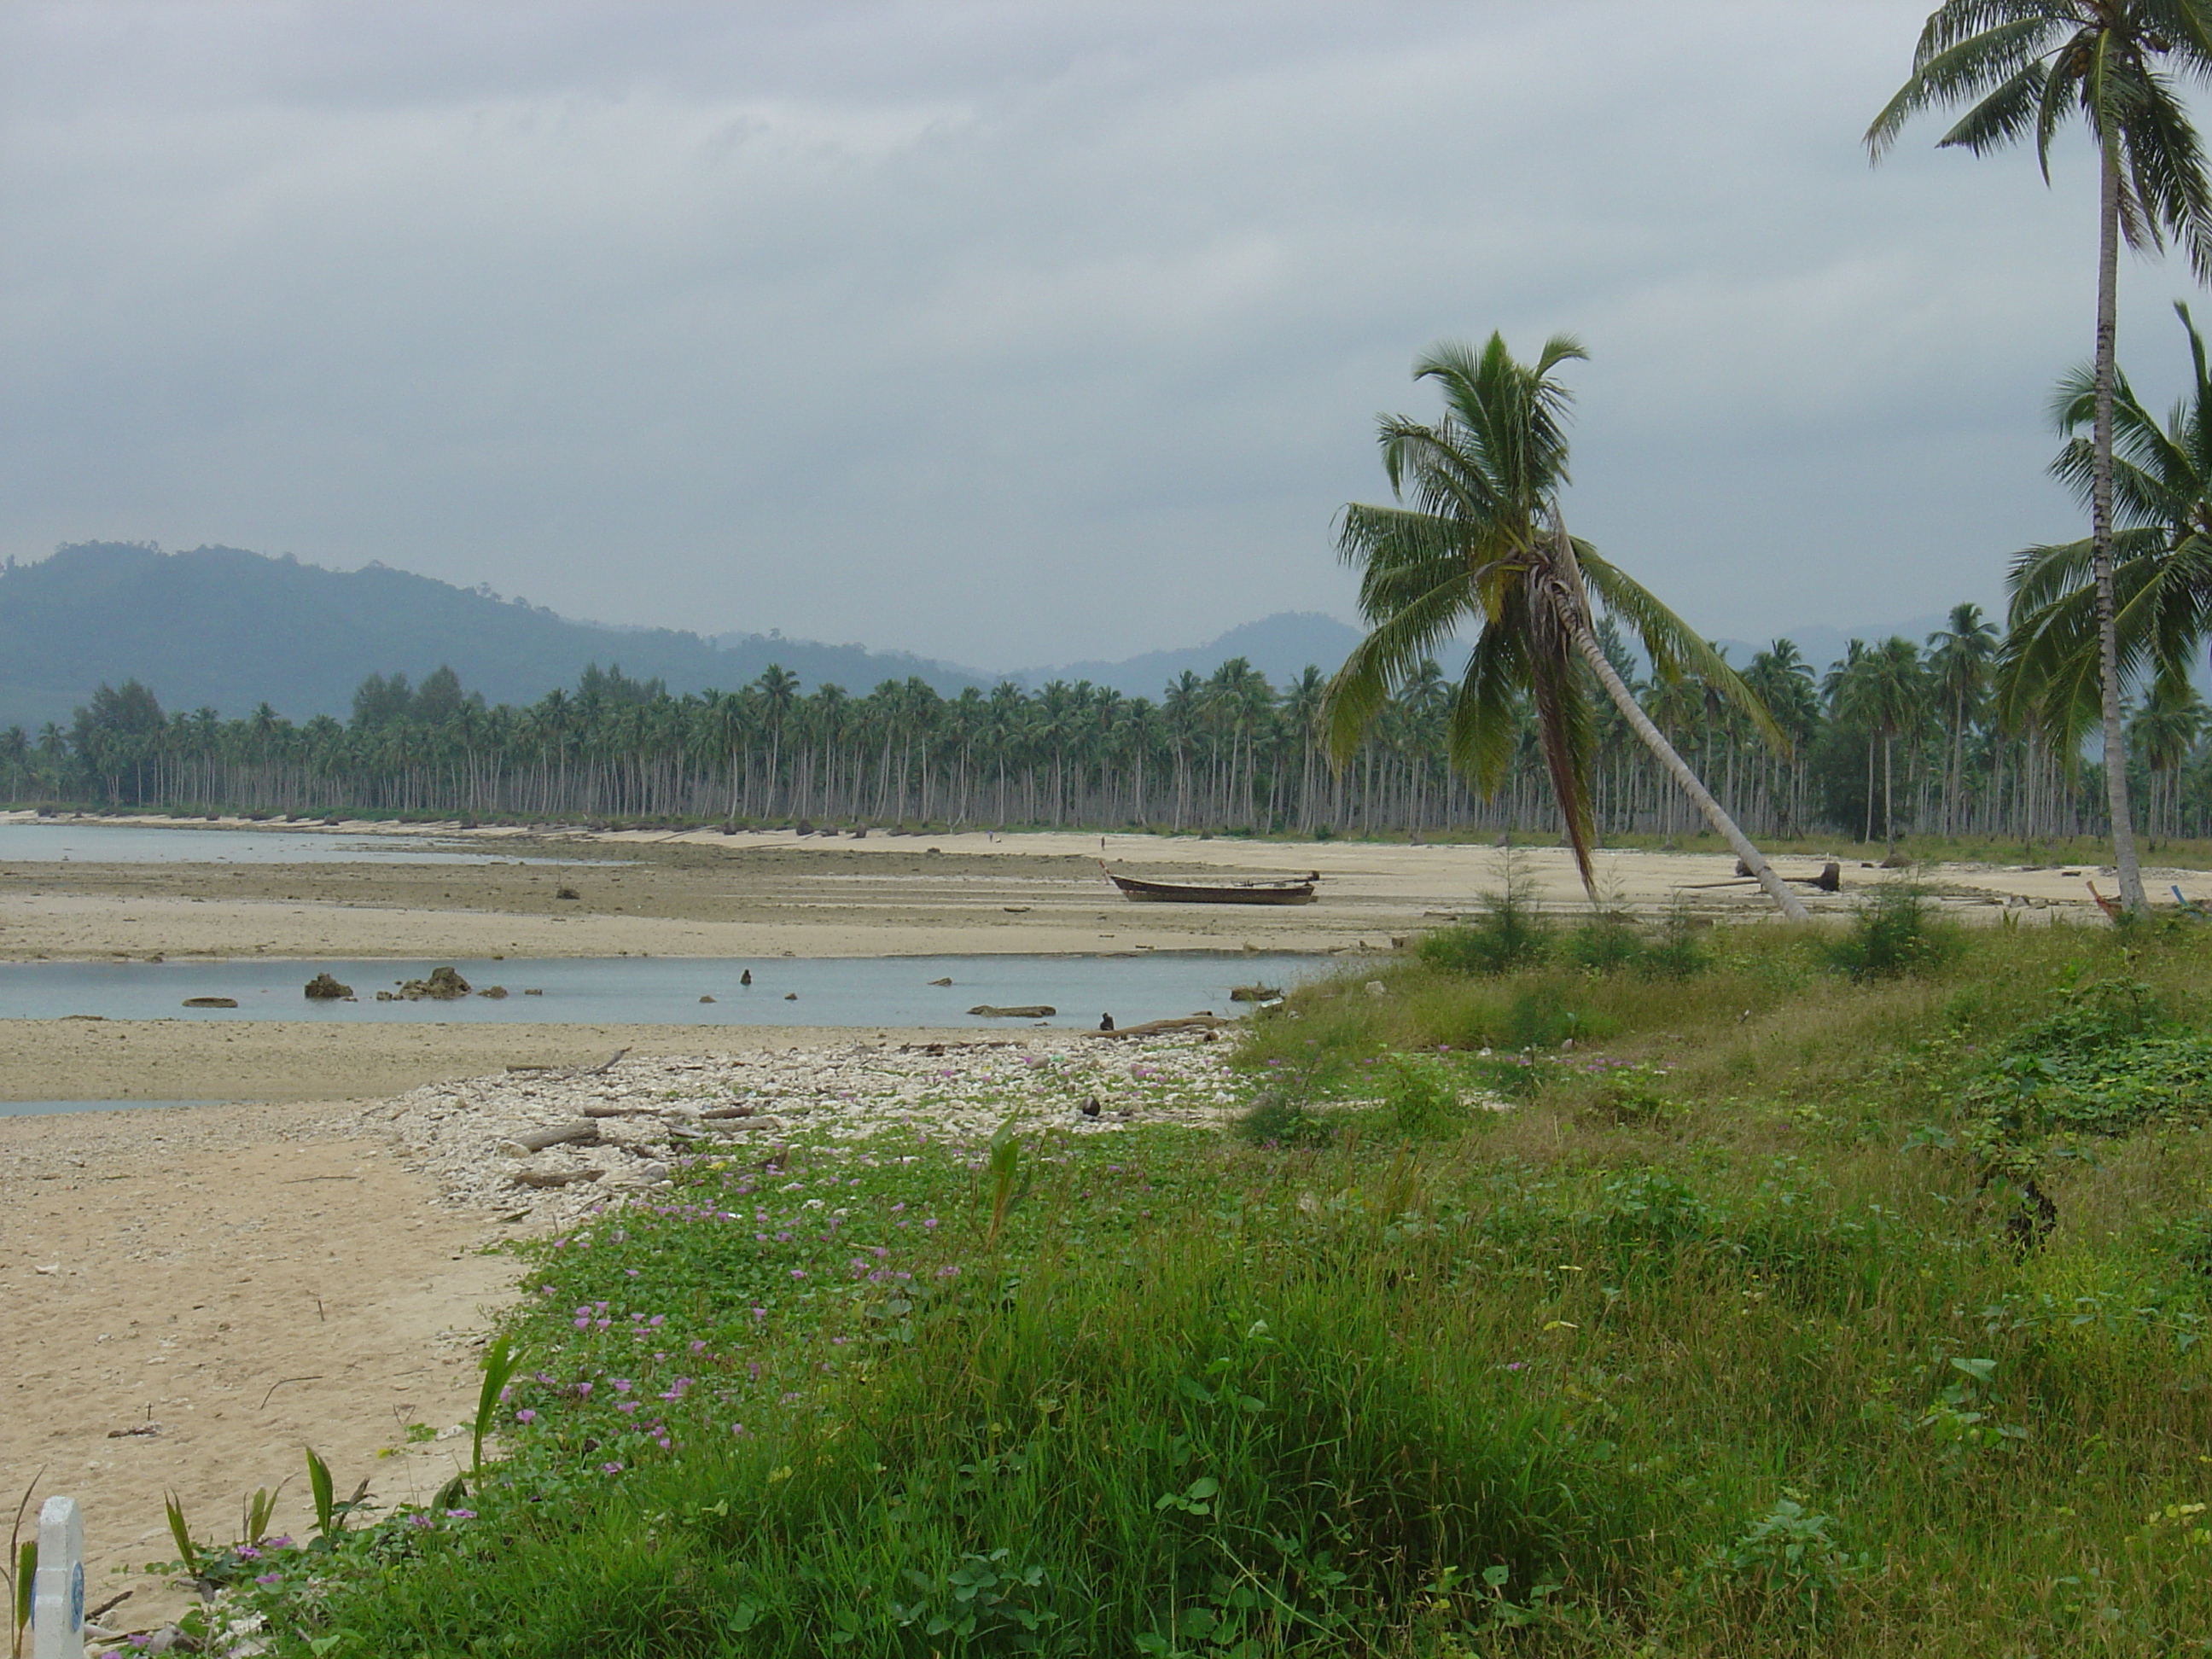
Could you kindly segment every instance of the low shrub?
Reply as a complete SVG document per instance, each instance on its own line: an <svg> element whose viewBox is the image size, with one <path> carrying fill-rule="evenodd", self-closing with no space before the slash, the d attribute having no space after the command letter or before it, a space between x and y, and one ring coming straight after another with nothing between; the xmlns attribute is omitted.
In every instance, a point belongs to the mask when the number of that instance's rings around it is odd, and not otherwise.
<svg viewBox="0 0 2212 1659"><path fill-rule="evenodd" d="M1562 943L1561 956L1565 962L1590 973L1611 973L1635 968L1643 963L1650 948L1632 918L1617 911L1601 911L1571 931Z"/></svg>
<svg viewBox="0 0 2212 1659"><path fill-rule="evenodd" d="M1460 1133L1468 1127L1469 1116L1455 1080L1434 1060L1417 1055L1400 1055L1389 1061L1383 1081L1382 1098L1394 1127L1401 1134L1415 1139L1441 1139Z"/></svg>
<svg viewBox="0 0 2212 1659"><path fill-rule="evenodd" d="M1850 930L1825 950L1829 964L1858 982L1925 973L1942 968L1960 956L1965 945L1959 926L1939 918L1923 890L1912 883L1899 881L1884 884L1856 908Z"/></svg>
<svg viewBox="0 0 2212 1659"><path fill-rule="evenodd" d="M1424 934L1415 950L1419 961L1434 969L1468 975L1496 975L1540 963L1553 953L1554 928L1536 908L1526 881L1507 853L1500 887L1482 896L1479 920Z"/></svg>

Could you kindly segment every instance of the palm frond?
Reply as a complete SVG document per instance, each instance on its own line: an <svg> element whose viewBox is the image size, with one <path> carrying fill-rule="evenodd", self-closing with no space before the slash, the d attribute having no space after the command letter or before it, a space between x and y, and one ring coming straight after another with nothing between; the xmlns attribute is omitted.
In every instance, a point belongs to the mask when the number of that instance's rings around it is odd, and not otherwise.
<svg viewBox="0 0 2212 1659"><path fill-rule="evenodd" d="M1966 112L1937 142L1938 148L1960 148L1979 155L2006 147L2033 130L2038 134L2039 151L2044 148L2053 78L2041 62L2029 62Z"/></svg>
<svg viewBox="0 0 2212 1659"><path fill-rule="evenodd" d="M1634 629L1659 678L1670 680L1686 673L1695 676L1753 723L1765 743L1778 754L1788 753L1789 741L1765 704L1713 648L1646 589L1577 539L1573 544L1585 581L1607 611Z"/></svg>
<svg viewBox="0 0 2212 1659"><path fill-rule="evenodd" d="M2050 15L2045 7L2032 0L2014 15L2000 18L1946 16L1948 13L2016 9L2010 7L1943 8L1930 18L1922 37L1910 77L1873 120L1863 139L1873 160L1879 162L1911 118L1932 108L1957 105L2006 86L2049 48L2052 36L2066 27L2063 20Z"/></svg>
<svg viewBox="0 0 2212 1659"><path fill-rule="evenodd" d="M1486 799L1493 796L1510 769L1517 747L1519 729L1515 704L1526 676L1519 636L1510 629L1489 629L1478 639L1461 682L1453 695L1446 737L1448 751L1453 763Z"/></svg>
<svg viewBox="0 0 2212 1659"><path fill-rule="evenodd" d="M1595 723L1588 685L1573 641L1575 621L1544 597L1547 590L1536 590L1537 599L1531 604L1526 659L1539 740L1556 801L1585 891L1595 895L1591 855L1595 838L1588 781L1590 760L1595 746Z"/></svg>

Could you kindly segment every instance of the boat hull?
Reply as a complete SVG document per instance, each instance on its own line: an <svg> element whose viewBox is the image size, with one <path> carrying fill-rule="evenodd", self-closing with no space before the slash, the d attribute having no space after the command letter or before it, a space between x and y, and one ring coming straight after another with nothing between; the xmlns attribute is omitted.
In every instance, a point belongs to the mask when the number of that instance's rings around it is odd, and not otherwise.
<svg viewBox="0 0 2212 1659"><path fill-rule="evenodd" d="M1313 881L1249 885L1216 886L1149 882L1108 872L1109 878L1127 898L1138 902L1229 904L1292 905L1313 902L1316 896Z"/></svg>

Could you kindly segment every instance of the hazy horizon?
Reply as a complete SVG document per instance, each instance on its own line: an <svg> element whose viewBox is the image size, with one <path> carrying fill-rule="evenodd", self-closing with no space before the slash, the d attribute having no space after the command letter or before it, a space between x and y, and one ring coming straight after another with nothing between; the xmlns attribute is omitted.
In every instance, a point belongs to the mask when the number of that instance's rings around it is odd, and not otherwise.
<svg viewBox="0 0 2212 1659"><path fill-rule="evenodd" d="M608 623L848 641L981 667L1132 657L1285 611L1354 611L1329 536L1338 507L1384 493L1371 434L1376 410L1433 411L1407 367L1433 341L1500 329L1524 353L1556 329L1581 335L1573 521L1709 636L1761 640L1820 616L1931 615L1963 599L1995 609L2012 550L2080 532L2080 514L2045 477L2047 388L2090 344L2094 201L2085 149L2069 131L2046 190L2029 155L1936 153L1931 121L1872 171L1858 135L1903 76L1928 0L1443 5L992 3L314 5L33 0L0 11L0 185L13 234L0 247L1 552L26 561L87 538L234 544L345 569L374 560ZM2123 273L2121 360L2154 408L2179 381L2184 267L2130 259Z"/></svg>

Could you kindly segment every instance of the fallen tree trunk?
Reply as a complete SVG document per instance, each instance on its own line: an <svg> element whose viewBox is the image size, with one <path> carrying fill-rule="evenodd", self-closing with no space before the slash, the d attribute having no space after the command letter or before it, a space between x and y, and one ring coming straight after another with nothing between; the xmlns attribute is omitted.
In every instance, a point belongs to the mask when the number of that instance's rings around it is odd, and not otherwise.
<svg viewBox="0 0 2212 1659"><path fill-rule="evenodd" d="M568 1170L520 1170L513 1178L513 1184L539 1188L556 1188L575 1183L599 1180L604 1172L596 1168Z"/></svg>
<svg viewBox="0 0 2212 1659"><path fill-rule="evenodd" d="M1093 1032L1092 1036L1110 1040L1151 1036L1193 1030L1208 1030L1235 1023L1211 1014L1198 1014L1193 1016L1158 1020L1107 1031Z"/></svg>
<svg viewBox="0 0 2212 1659"><path fill-rule="evenodd" d="M519 1134L512 1138L513 1142L531 1153L563 1144L595 1144L600 1138L598 1124L587 1119Z"/></svg>

